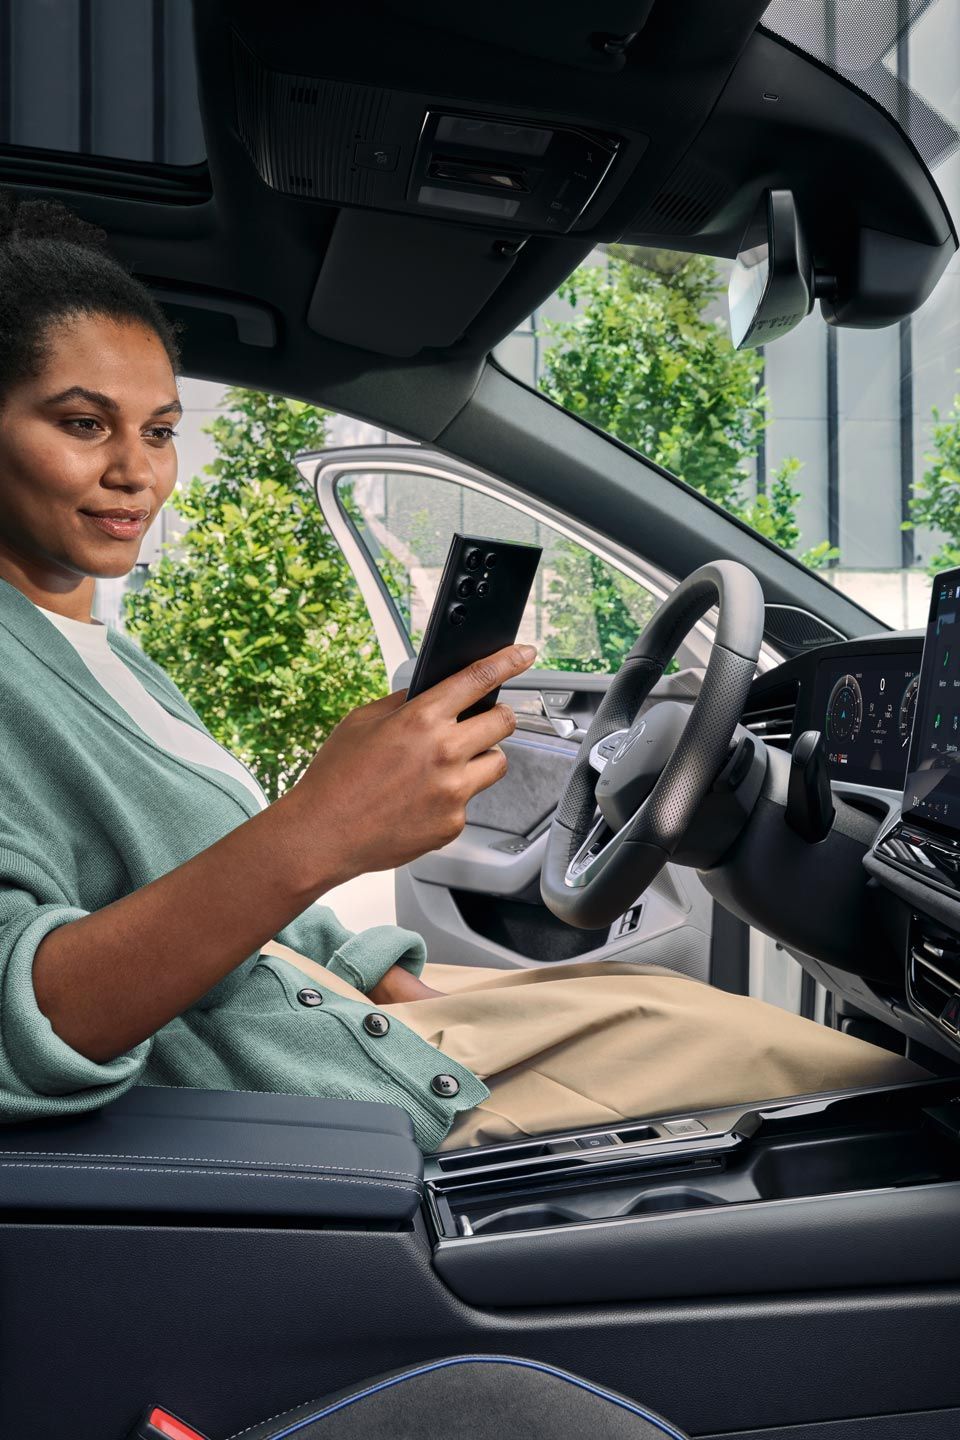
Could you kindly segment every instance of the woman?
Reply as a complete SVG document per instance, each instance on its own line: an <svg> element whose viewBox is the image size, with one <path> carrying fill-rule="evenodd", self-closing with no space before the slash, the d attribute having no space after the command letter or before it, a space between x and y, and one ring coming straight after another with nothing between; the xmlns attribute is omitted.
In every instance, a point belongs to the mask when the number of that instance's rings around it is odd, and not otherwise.
<svg viewBox="0 0 960 1440"><path fill-rule="evenodd" d="M129 573L143 536L174 489L177 349L169 324L146 291L105 253L102 235L57 205L1 200L0 256L0 742L0 1119L66 1113L101 1105L135 1083L291 1092L392 1102L408 1110L424 1150L710 1104L919 1077L924 1072L898 1057L780 1011L650 967L623 965L513 974L432 965L426 985L421 937L393 926L348 933L318 898L354 875L404 864L459 834L467 800L502 776L507 762L496 746L515 724L506 706L458 725L456 717L474 698L533 663L530 647L511 647L404 706L402 692L352 712L333 732L295 786L271 805L246 769L215 742L172 681L130 641L90 617L96 579Z"/></svg>

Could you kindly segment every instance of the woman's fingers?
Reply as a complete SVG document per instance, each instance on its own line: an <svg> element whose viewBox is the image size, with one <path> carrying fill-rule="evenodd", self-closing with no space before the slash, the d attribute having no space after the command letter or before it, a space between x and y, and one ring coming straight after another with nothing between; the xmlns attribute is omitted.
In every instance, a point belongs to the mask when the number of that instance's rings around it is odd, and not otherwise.
<svg viewBox="0 0 960 1440"><path fill-rule="evenodd" d="M426 691L411 703L430 710L439 717L445 716L453 719L506 681L530 668L537 654L534 646L514 644L472 664Z"/></svg>
<svg viewBox="0 0 960 1440"><path fill-rule="evenodd" d="M490 710L456 724L455 734L463 756L467 758L481 754L510 736L516 728L517 720L515 711L504 702L499 702Z"/></svg>
<svg viewBox="0 0 960 1440"><path fill-rule="evenodd" d="M496 784L506 774L508 766L506 756L499 748L494 747L467 762L465 773L472 796Z"/></svg>

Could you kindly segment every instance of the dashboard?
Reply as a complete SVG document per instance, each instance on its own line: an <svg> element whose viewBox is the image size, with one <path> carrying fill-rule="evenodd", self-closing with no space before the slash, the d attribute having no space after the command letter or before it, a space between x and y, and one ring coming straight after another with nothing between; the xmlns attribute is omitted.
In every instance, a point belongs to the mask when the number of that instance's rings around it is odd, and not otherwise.
<svg viewBox="0 0 960 1440"><path fill-rule="evenodd" d="M813 960L811 949L786 939L785 944L807 969L840 998L956 1062L960 1041L960 569L937 578L927 631L891 632L814 648L755 678L742 722L768 744L788 751L805 730L822 732L835 794L870 817L862 841L862 856L827 902L828 874L816 868L815 845L795 850L791 874L798 892L823 899L835 924L849 904L861 906L857 923L864 930L862 947L851 940L850 961ZM862 866L870 880L865 892L856 877ZM888 957L879 968L871 968L881 951ZM863 964L851 960L862 950ZM837 851L825 863L833 868Z"/></svg>

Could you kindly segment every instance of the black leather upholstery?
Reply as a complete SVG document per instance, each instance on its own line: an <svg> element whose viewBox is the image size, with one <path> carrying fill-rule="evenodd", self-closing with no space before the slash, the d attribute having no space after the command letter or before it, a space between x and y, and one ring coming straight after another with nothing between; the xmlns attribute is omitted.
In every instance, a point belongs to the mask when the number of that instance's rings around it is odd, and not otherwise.
<svg viewBox="0 0 960 1440"><path fill-rule="evenodd" d="M222 1092L181 1088L137 1087L104 1109L78 1116L0 1128L0 1210L178 1213L397 1221L409 1220L421 1200L422 1156L415 1143L409 1117L394 1106L255 1092Z"/></svg>
<svg viewBox="0 0 960 1440"><path fill-rule="evenodd" d="M374 1435L380 1440L501 1440L506 1436L534 1440L548 1440L585 1435L594 1440L686 1440L676 1427L632 1400L551 1365L512 1356L462 1355L443 1358L383 1375L312 1404L303 1405L239 1433L247 1440L366 1440Z"/></svg>

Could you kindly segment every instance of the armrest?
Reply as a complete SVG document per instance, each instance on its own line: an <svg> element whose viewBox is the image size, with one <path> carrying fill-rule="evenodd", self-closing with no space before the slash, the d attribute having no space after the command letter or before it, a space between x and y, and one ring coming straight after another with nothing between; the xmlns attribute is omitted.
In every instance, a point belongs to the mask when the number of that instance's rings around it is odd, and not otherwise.
<svg viewBox="0 0 960 1440"><path fill-rule="evenodd" d="M183 1088L137 1087L102 1109L77 1116L12 1125L0 1129L0 1210L79 1210L103 1212L283 1217L349 1221L403 1221L413 1216L421 1200L422 1163L409 1116L390 1105L254 1092L225 1092Z"/></svg>

